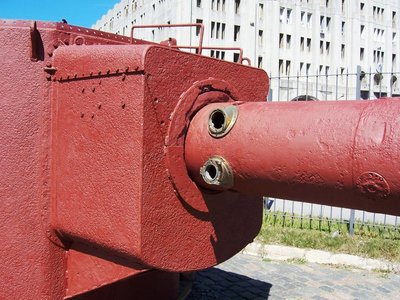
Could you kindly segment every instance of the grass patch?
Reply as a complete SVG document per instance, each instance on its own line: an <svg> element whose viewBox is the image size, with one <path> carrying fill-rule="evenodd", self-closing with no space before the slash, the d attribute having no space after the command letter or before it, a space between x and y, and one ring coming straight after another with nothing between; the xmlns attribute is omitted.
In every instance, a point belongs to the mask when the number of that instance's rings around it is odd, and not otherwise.
<svg viewBox="0 0 400 300"><path fill-rule="evenodd" d="M278 244L303 248L307 248L323 250L339 253L346 253L370 258L385 259L394 262L400 262L400 231L385 229L367 224L363 226L357 224L355 227L355 233L353 237L348 234L349 230L348 226L338 221L329 221L329 219L321 219L323 220L293 218L282 213L283 214L265 214L262 227L257 240L267 244Z"/></svg>

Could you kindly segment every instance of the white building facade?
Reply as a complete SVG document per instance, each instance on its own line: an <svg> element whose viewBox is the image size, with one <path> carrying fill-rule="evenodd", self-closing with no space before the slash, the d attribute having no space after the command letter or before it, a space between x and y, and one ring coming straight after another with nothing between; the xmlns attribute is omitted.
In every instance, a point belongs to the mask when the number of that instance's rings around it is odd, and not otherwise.
<svg viewBox="0 0 400 300"><path fill-rule="evenodd" d="M396 73L400 72L399 29L400 0L291 0L146 0L121 0L98 21L92 28L129 36L132 25L153 24L203 23L205 27L204 45L214 47L241 47L254 66L265 69L271 77L271 99L276 100L285 98L290 99L302 94L307 94L322 99L335 99L360 97L373 98L379 90L379 95L399 95L400 91ZM135 30L135 37L157 42L173 37L177 39L179 45L197 45L199 40L199 30L184 28L181 29L152 28ZM234 51L212 50L205 50L204 54L230 61L237 61L238 53ZM362 75L361 85L357 86L355 74ZM356 88L362 92L357 93Z"/></svg>

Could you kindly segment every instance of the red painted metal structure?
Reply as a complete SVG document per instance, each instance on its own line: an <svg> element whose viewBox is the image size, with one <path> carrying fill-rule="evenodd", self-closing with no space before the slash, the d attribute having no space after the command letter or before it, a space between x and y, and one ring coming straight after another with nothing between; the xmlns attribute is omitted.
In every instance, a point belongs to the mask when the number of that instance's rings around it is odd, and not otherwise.
<svg viewBox="0 0 400 300"><path fill-rule="evenodd" d="M175 299L178 293L179 273L207 268L226 260L252 241L261 224L262 206L261 195L266 194L394 213L398 213L398 162L397 135L399 103L393 100L371 102L270 104L265 102L269 87L268 75L262 70L180 51L170 47L60 23L13 21L0 21L0 98L0 233L0 299L131 299ZM318 197L330 193L325 200Z"/></svg>
<svg viewBox="0 0 400 300"><path fill-rule="evenodd" d="M393 98L374 101L352 101L348 102L336 101L315 102L233 103L238 109L237 121L230 132L222 138L215 138L208 133L208 119L212 111L226 107L231 104L211 104L199 111L192 120L186 139L186 149L185 156L189 171L195 181L207 189L215 189L212 185L207 184L201 176L199 170L208 159L216 155L223 157L229 164L233 172L234 182L230 189L242 194L260 196L267 195L273 197L344 207L396 215L400 215L400 150L399 145L400 133L397 129L400 123L400 99Z"/></svg>

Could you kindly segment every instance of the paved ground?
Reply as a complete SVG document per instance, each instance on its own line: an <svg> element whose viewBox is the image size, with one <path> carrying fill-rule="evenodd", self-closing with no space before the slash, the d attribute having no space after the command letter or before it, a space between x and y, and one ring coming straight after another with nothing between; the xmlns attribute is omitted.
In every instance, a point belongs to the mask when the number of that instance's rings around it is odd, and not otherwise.
<svg viewBox="0 0 400 300"><path fill-rule="evenodd" d="M260 258L242 254L236 256L219 266L197 273L192 292L187 299L189 300L222 299L331 299L400 299L400 275L353 269L348 269L308 263L301 261L296 263L264 261Z"/></svg>

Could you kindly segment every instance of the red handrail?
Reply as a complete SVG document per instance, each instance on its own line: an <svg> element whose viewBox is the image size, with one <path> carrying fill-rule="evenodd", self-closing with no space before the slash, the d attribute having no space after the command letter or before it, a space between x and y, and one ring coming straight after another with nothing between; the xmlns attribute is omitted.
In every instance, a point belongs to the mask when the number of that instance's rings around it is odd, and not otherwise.
<svg viewBox="0 0 400 300"><path fill-rule="evenodd" d="M204 30L204 25L201 23L186 23L182 24L164 24L144 25L133 25L131 29L131 43L133 43L134 39L134 30L138 28L163 28L182 27L200 27L199 38L199 43L198 47L194 47L199 50L197 50L198 54L202 53L203 46Z"/></svg>

